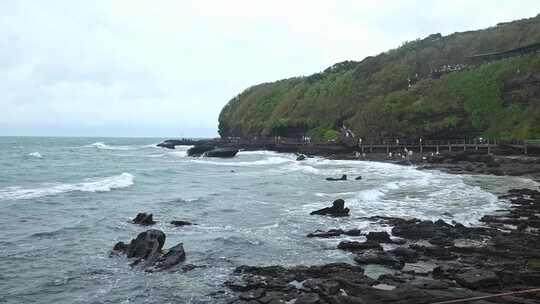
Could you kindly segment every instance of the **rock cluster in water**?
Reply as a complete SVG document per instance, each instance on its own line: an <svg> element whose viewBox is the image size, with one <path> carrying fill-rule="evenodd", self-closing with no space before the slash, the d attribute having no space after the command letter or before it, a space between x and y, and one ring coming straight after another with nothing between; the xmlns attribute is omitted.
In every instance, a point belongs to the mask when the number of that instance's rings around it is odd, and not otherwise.
<svg viewBox="0 0 540 304"><path fill-rule="evenodd" d="M159 230L152 229L141 233L134 239L132 239L128 245L123 242L118 242L113 249L113 253L120 254L124 254L129 258L134 260L133 265L137 265L142 264L143 268L148 271L159 271L168 269L182 262L186 259L186 254L182 242L167 250L162 250L166 239L165 233Z"/></svg>
<svg viewBox="0 0 540 304"><path fill-rule="evenodd" d="M386 303L432 303L457 299L491 296L498 293L536 288L540 287L540 191L526 189L516 189L501 198L511 201L511 209L500 215L482 217L485 227L467 227L458 223L449 224L441 220L432 221L386 217L370 217L371 221L386 225L391 232L370 232L364 235L366 241L341 241L337 248L351 252L357 265L341 263L307 267L303 266L290 267L274 266L259 267L241 266L236 269L234 278L225 285L234 292L234 300L230 303L367 303L371 304ZM467 302L480 304L499 303L531 304L540 302L540 293L526 293L494 297L489 297L482 300ZM378 265L389 272L372 279L363 272L366 265ZM336 237L346 235L346 230L333 229L328 231L316 231L307 237ZM333 207L322 209L324 215ZM336 208L344 208L340 201Z"/></svg>
<svg viewBox="0 0 540 304"><path fill-rule="evenodd" d="M177 265L186 259L186 255L182 242L172 247L167 250L163 250L166 238L165 232L155 229L151 229L139 234L127 244L123 242L119 242L115 244L112 251L111 255L125 254L128 258L133 259L132 266L138 265L142 265L146 271L158 271L165 270ZM131 223L146 226L155 224L157 222L153 220L153 214L149 213L138 213ZM170 223L175 226L181 226L192 225L192 223L185 221L177 220ZM191 265L187 268L195 266Z"/></svg>

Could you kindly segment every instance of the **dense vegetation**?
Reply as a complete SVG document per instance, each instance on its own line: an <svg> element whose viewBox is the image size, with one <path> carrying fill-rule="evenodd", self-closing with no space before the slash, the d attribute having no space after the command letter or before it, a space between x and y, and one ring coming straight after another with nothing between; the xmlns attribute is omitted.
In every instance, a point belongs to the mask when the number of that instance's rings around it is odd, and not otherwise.
<svg viewBox="0 0 540 304"><path fill-rule="evenodd" d="M299 77L253 86L232 99L222 110L219 120L219 131L222 136L265 136L269 135L296 136L306 135L321 138L336 136L334 130L343 123L364 138L400 137L405 138L459 138L482 135L494 138L540 138L540 53L531 54L480 64L471 64L469 55L503 51L540 42L540 16L499 25L484 30L452 34L444 37L438 34L432 35L424 39L405 43L400 47L374 57L369 57L360 62L348 61L336 64L322 72L306 77ZM431 79L432 71L446 65L454 65L469 64L463 70L445 74L438 79Z"/></svg>

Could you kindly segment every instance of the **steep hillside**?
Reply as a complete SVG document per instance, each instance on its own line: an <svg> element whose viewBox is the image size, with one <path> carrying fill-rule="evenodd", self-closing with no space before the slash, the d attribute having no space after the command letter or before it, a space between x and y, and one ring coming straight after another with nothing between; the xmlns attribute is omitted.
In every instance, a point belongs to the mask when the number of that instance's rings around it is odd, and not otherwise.
<svg viewBox="0 0 540 304"><path fill-rule="evenodd" d="M405 43L400 47L373 57L366 58L360 62L348 61L336 64L322 72L306 77L299 77L261 84L249 88L231 100L223 109L219 118L219 131L222 136L256 136L263 135L300 136L305 134L320 137L344 123L359 135L368 138L396 137L415 138L422 136L428 138L458 138L481 135L499 138L540 138L540 52L492 61L470 57L479 54L500 52L540 43L540 15L534 18L505 23L484 30L459 33L443 36L435 34L423 39Z"/></svg>

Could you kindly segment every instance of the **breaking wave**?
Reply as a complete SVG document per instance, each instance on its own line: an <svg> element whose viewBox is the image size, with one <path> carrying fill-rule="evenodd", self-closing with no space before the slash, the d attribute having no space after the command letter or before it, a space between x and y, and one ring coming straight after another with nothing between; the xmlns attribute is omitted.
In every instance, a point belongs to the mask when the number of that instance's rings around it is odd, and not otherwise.
<svg viewBox="0 0 540 304"><path fill-rule="evenodd" d="M251 161L234 162L228 161L222 161L224 162L216 161L211 161L204 159L196 159L190 161L197 163L216 165L221 166L256 166L273 165L286 163L292 161L291 159L283 157L270 157L261 160Z"/></svg>
<svg viewBox="0 0 540 304"><path fill-rule="evenodd" d="M101 178L89 179L88 181L74 184L56 184L51 186L34 188L12 187L8 187L0 190L0 200L14 200L29 199L76 191L87 192L107 192L116 189L126 188L133 185L134 176L129 173L121 173L123 174Z"/></svg>
<svg viewBox="0 0 540 304"><path fill-rule="evenodd" d="M84 146L87 147L92 147L97 149L108 150L128 150L133 149L133 147L125 146L111 146L106 144L102 142L97 142Z"/></svg>

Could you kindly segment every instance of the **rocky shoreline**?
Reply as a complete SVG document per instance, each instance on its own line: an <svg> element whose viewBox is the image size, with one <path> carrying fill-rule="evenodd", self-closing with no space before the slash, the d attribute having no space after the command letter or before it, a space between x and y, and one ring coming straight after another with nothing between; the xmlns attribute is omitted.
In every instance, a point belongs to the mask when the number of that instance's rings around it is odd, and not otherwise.
<svg viewBox="0 0 540 304"><path fill-rule="evenodd" d="M355 264L333 263L324 265L285 267L279 265L262 267L240 266L234 272L233 278L225 283L231 297L230 303L394 303L540 303L540 291L527 292L540 287L540 191L528 189L514 189L499 198L509 202L508 210L499 210L493 215L486 215L481 220L483 227L467 227L457 222L431 221L374 216L366 219L391 229L391 234L384 232L361 231L355 227L346 230L334 229L309 233L306 238L332 238L346 235L350 240L339 243L336 249L350 252ZM387 162L402 165L414 165L420 170L439 170L454 174L484 174L522 176L540 181L540 157L499 152L494 154L478 151L465 151L402 156L394 152L392 156L382 153L359 155L346 149L336 148L332 150L291 150L269 149L278 152L298 153L298 162L315 155L337 160L358 160ZM312 212L312 216L349 216L344 200L337 200L333 206ZM375 277L365 269L374 265L387 271ZM226 146L235 149L260 150L256 147Z"/></svg>
<svg viewBox="0 0 540 304"><path fill-rule="evenodd" d="M493 296L502 293L509 293L540 288L540 191L525 189L514 189L500 199L509 200L510 208L497 214L483 217L484 227L467 227L458 223L447 223L441 220L435 222L416 219L409 220L385 217L373 217L368 220L391 227L391 234L384 232L358 232L347 234L352 237L362 234L366 241L342 241L337 248L350 252L354 257L355 264L337 263L315 266L298 266L294 267L272 266L261 267L241 266L235 270L234 278L224 284L233 292L234 298L230 303L398 303L434 303L451 300L479 298L465 303L540 303L540 291L500 296ZM364 268L369 265L380 265L390 271L375 278L367 275ZM317 232L306 237L334 237L346 232L337 230Z"/></svg>
<svg viewBox="0 0 540 304"><path fill-rule="evenodd" d="M524 155L522 151L518 151L503 145L491 150L489 154L485 151L472 150L436 153L435 151L425 151L421 154L417 152L407 156L406 151L391 150L391 156L386 153L359 153L358 148L353 148L341 145L337 143L333 144L317 145L256 144L239 144L223 142L216 140L199 140L188 143L194 146L187 155L200 156L209 151L215 150L224 151L226 157L232 157L239 151L247 151L266 150L287 153L294 153L298 155L297 161L302 161L309 157L317 156L335 160L352 160L385 162L401 165L414 165L421 170L438 170L453 174L476 174L520 176L540 181L540 151L531 150L528 155ZM174 149L178 145L186 144L181 141L167 140L157 145L164 148Z"/></svg>

